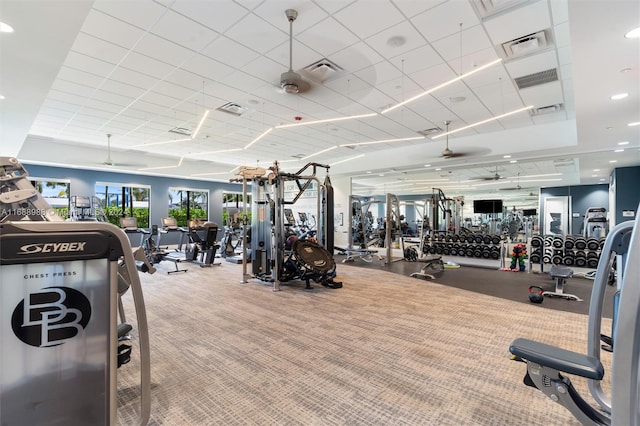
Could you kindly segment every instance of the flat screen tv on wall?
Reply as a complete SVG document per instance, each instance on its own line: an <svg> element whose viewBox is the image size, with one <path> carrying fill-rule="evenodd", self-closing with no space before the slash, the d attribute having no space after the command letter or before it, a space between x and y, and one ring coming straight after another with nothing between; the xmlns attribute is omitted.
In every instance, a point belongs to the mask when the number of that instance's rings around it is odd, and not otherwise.
<svg viewBox="0 0 640 426"><path fill-rule="evenodd" d="M502 200L474 200L473 204L474 208L474 213L480 214L502 213L503 209L503 204Z"/></svg>

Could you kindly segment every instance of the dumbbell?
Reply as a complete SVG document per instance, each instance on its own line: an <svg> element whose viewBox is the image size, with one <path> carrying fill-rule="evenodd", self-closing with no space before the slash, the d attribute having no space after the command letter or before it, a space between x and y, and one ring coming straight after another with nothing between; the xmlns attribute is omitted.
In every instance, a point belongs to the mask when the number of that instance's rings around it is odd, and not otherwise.
<svg viewBox="0 0 640 426"><path fill-rule="evenodd" d="M482 250L481 246L476 246L474 249L473 253L474 257L478 258L482 257Z"/></svg>
<svg viewBox="0 0 640 426"><path fill-rule="evenodd" d="M465 249L465 253L467 257L473 257L474 253L474 246L470 245L467 245Z"/></svg>
<svg viewBox="0 0 640 426"><path fill-rule="evenodd" d="M572 252L571 255L567 255L570 253L565 253L564 261L564 265L569 266L570 266L574 265L575 261L574 257Z"/></svg>
<svg viewBox="0 0 640 426"><path fill-rule="evenodd" d="M575 265L578 267L585 267L587 264L587 259L584 257L577 257L576 255L575 260Z"/></svg>
<svg viewBox="0 0 640 426"><path fill-rule="evenodd" d="M553 263L555 265L559 265L563 263L564 261L564 259L562 255L560 254L555 254L552 256L551 263Z"/></svg>
<svg viewBox="0 0 640 426"><path fill-rule="evenodd" d="M582 237L577 237L574 242L575 248L579 250L583 250L586 249L587 245L586 239Z"/></svg>
<svg viewBox="0 0 640 426"><path fill-rule="evenodd" d="M491 248L490 255L491 259L492 259L496 260L500 258L500 248L495 246Z"/></svg>
<svg viewBox="0 0 640 426"><path fill-rule="evenodd" d="M476 235L474 239L475 243L480 244L482 244L483 240L483 236L481 235Z"/></svg>
<svg viewBox="0 0 640 426"><path fill-rule="evenodd" d="M449 254L453 256L457 256L458 254L458 250L455 246L450 249L449 250Z"/></svg>
<svg viewBox="0 0 640 426"><path fill-rule="evenodd" d="M490 251L489 247L483 247L482 252L481 254L483 258L487 259L490 258L491 254L491 249Z"/></svg>
<svg viewBox="0 0 640 426"><path fill-rule="evenodd" d="M597 258L587 258L587 267L590 268L594 268L594 269L598 267L599 259Z"/></svg>
<svg viewBox="0 0 640 426"><path fill-rule="evenodd" d="M496 245L500 243L501 239L499 235L494 235L492 236L491 237L491 242Z"/></svg>
<svg viewBox="0 0 640 426"><path fill-rule="evenodd" d="M543 246L544 243L542 237L538 235L534 236L533 236L531 240L531 246L534 247L534 248Z"/></svg>
<svg viewBox="0 0 640 426"><path fill-rule="evenodd" d="M552 235L546 235L544 238L544 245L547 246L551 246L553 241L554 236Z"/></svg>
<svg viewBox="0 0 640 426"><path fill-rule="evenodd" d="M459 242L460 240L460 239L459 235L455 234L452 237L453 242Z"/></svg>
<svg viewBox="0 0 640 426"><path fill-rule="evenodd" d="M564 242L561 236L555 236L552 241L552 243L551 245L555 248L559 248L557 249L564 247Z"/></svg>
<svg viewBox="0 0 640 426"><path fill-rule="evenodd" d="M574 238L572 235L568 235L565 239L564 244L564 248L568 250L570 250L574 248Z"/></svg>
<svg viewBox="0 0 640 426"><path fill-rule="evenodd" d="M602 250L604 246L606 237L603 237L599 239L599 249Z"/></svg>
<svg viewBox="0 0 640 426"><path fill-rule="evenodd" d="M540 251L540 249L535 249L537 250L534 250L530 257L531 262L534 263L539 264L541 260ZM499 255L498 256L499 258Z"/></svg>
<svg viewBox="0 0 640 426"><path fill-rule="evenodd" d="M599 249L599 243L598 239L594 238L590 238L586 240L586 245L589 250L595 251Z"/></svg>

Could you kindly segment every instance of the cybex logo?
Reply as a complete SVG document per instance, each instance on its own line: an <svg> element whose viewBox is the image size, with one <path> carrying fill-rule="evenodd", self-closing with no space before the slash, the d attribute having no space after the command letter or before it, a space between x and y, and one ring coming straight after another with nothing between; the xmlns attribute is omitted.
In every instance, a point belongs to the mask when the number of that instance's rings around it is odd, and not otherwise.
<svg viewBox="0 0 640 426"><path fill-rule="evenodd" d="M64 242L62 243L39 243L29 244L21 246L19 250L19 254L53 253L70 252L81 252L85 250L86 242Z"/></svg>
<svg viewBox="0 0 640 426"><path fill-rule="evenodd" d="M16 306L12 314L11 323L13 333L23 342L34 347L48 347L60 345L78 335L87 325L91 316L91 306L89 301L80 291L66 287L50 287L30 294Z"/></svg>

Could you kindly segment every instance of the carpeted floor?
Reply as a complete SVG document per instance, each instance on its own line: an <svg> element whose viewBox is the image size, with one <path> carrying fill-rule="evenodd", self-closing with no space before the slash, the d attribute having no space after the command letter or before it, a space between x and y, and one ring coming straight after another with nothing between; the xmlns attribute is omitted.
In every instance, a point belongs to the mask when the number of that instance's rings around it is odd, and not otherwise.
<svg viewBox="0 0 640 426"><path fill-rule="evenodd" d="M282 286L282 291L273 292L270 285L255 281L241 285L241 266L228 263L208 269L190 265L187 274L166 275L173 265L164 262L155 275L142 275L151 338L152 380L152 425L561 425L579 425L569 412L522 382L526 365L509 360L508 344L516 337L527 337L581 352L585 352L587 316L499 298L379 270L338 264L338 277L345 287L334 290L317 285L309 292L299 280ZM134 359L118 371L119 422L122 426L136 424L138 358ZM129 293L123 298L130 322L136 325ZM585 382L574 380L581 393L588 393Z"/></svg>

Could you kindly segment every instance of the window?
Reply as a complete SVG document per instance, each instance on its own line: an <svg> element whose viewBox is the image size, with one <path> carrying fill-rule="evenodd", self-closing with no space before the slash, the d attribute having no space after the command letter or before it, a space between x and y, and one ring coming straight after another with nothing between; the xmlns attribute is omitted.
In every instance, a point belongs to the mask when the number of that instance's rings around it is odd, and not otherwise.
<svg viewBox="0 0 640 426"><path fill-rule="evenodd" d="M208 220L208 207L209 191L207 190L182 188L169 188L168 197L169 206L168 207L169 216L173 217L177 220L178 226L187 226L189 220L201 219L202 220Z"/></svg>
<svg viewBox="0 0 640 426"><path fill-rule="evenodd" d="M223 193L223 226L230 226L237 222L241 219L244 212L243 209L244 205L242 193ZM250 224L251 216L251 194L247 194L247 220Z"/></svg>
<svg viewBox="0 0 640 426"><path fill-rule="evenodd" d="M65 219L69 218L69 204L70 182L65 180L58 180L42 178L31 178L30 182L59 216Z"/></svg>
<svg viewBox="0 0 640 426"><path fill-rule="evenodd" d="M95 188L96 196L100 201L107 219L110 223L120 226L120 217L135 217L139 228L149 228L149 207L150 187L146 186L127 185L106 183L97 182Z"/></svg>

